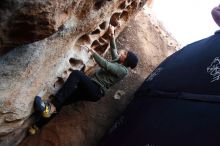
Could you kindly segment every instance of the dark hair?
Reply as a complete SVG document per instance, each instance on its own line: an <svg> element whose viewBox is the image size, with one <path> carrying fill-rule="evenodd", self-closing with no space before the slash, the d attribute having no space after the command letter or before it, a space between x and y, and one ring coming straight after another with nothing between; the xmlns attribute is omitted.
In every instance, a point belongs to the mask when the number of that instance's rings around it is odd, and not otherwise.
<svg viewBox="0 0 220 146"><path fill-rule="evenodd" d="M127 52L127 56L125 60L124 64L126 67L130 67L132 69L136 67L138 63L138 58L137 57L133 52L129 51Z"/></svg>

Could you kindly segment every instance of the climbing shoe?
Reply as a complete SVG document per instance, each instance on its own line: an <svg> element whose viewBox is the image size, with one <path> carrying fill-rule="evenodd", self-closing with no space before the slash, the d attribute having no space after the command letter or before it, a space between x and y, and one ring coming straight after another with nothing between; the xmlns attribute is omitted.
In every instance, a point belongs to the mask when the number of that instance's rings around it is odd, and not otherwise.
<svg viewBox="0 0 220 146"><path fill-rule="evenodd" d="M28 132L30 135L34 135L38 133L39 129L36 125L31 126L28 130Z"/></svg>
<svg viewBox="0 0 220 146"><path fill-rule="evenodd" d="M42 100L43 99L39 96L36 96L35 99L35 107L37 111L39 111L44 118L49 118L54 112L55 114L55 109L53 112L51 109L52 104L49 102Z"/></svg>

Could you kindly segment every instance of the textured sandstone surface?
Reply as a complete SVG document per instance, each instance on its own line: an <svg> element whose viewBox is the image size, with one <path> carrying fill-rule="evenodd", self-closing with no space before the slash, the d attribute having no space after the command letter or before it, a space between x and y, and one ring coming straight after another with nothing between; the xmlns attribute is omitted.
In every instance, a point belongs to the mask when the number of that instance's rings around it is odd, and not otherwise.
<svg viewBox="0 0 220 146"><path fill-rule="evenodd" d="M13 0L2 0L0 3L0 42L0 52L3 53L12 48L22 44L26 44L32 42L45 38L53 34L71 15L68 10L71 7L78 7L70 1L54 0L56 1L44 0L46 1L25 0L21 0L17 1Z"/></svg>
<svg viewBox="0 0 220 146"><path fill-rule="evenodd" d="M76 30L79 25L83 27L78 29L88 29L86 30L81 30L82 32L86 32L105 19L107 21L106 17L111 17L108 15L116 10L116 9L122 1L116 0L53 0L0 0L0 54L2 54L20 45L26 44L40 40L44 39L67 26L65 25L72 25ZM142 7L142 3L138 0L131 5L128 9L124 9L129 5L123 3L124 8L119 8L117 12L122 13L119 9L123 9L129 13L133 13L131 11L138 9L138 7ZM69 27L72 31L73 34L75 30ZM85 23L89 25L85 28ZM129 4L132 1L128 1ZM90 28L88 27L90 24Z"/></svg>
<svg viewBox="0 0 220 146"><path fill-rule="evenodd" d="M166 31L163 27L147 9L147 13L141 12L133 19L119 36L117 39L117 46L121 49L126 48L135 52L136 52L140 60L137 68L133 71L121 82L108 91L105 97L96 103L90 102L80 102L64 107L59 115L58 115L47 125L41 129L40 133L34 136L28 136L19 146L27 146L31 145L36 146L40 145L43 146L55 146L53 145L62 146L68 145L81 146L90 146L97 145L102 136L111 125L121 112L125 109L127 104L132 100L134 91L138 88L149 73L165 58L174 52L178 49L178 44Z"/></svg>
<svg viewBox="0 0 220 146"><path fill-rule="evenodd" d="M33 101L35 96L40 90L45 89L48 91L46 97L56 92L62 85L70 73L74 69L80 69L85 65L85 71L89 72L95 65L86 51L80 45L88 46L88 47L99 44L100 46L95 48L100 54L105 55L109 47L109 38L106 32L109 24L117 27L116 32L116 36L120 33L126 25L129 20L142 8L146 1L144 0L70 0L66 1L62 0L2 0L0 3L0 54L8 52L0 57L0 145L16 145L25 135L25 128L32 123L30 116L33 112ZM13 48L9 53L10 48Z"/></svg>

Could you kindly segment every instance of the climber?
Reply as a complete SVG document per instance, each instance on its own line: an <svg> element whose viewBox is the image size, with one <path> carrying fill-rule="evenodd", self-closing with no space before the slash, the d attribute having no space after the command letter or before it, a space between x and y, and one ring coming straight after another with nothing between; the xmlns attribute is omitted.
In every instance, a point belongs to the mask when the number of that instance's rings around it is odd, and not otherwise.
<svg viewBox="0 0 220 146"><path fill-rule="evenodd" d="M49 102L44 101L41 96L36 96L35 101L35 106L37 111L41 113L42 117L47 118L51 116L54 112L59 111L63 105L68 104L74 102L78 100L86 100L95 102L105 95L105 91L123 78L128 74L128 67L134 69L138 63L138 59L136 55L130 51L125 50L121 50L118 55L117 48L115 42L114 31L114 27L110 25L108 30L110 35L110 46L112 61L110 62L105 59L98 54L93 48L90 48L89 51L100 68L90 77L89 77L82 72L77 70L72 71L67 80L63 86L56 94L53 99Z"/></svg>

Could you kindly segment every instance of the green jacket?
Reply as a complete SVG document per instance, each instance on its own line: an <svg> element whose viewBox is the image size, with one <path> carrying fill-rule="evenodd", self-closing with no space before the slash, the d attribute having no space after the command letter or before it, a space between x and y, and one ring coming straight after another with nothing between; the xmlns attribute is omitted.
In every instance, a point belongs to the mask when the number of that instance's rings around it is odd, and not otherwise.
<svg viewBox="0 0 220 146"><path fill-rule="evenodd" d="M112 61L110 62L105 59L98 54L97 53L93 53L93 57L97 63L100 67L101 68L97 70L92 77L92 81L93 80L97 83L105 90L112 86L119 81L128 74L128 69L123 65L119 63L119 56L117 52L117 48L115 43L115 39L111 39L110 43L110 47L111 51Z"/></svg>

